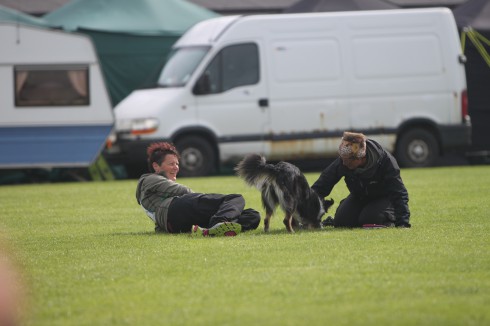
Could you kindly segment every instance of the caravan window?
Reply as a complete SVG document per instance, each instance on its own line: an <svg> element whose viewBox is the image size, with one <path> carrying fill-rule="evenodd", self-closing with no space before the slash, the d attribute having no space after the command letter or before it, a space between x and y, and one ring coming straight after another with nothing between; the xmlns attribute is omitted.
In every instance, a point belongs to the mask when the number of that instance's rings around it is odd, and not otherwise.
<svg viewBox="0 0 490 326"><path fill-rule="evenodd" d="M15 106L20 107L45 106L74 106L89 105L89 77L88 66L17 66L14 68L15 84Z"/></svg>
<svg viewBox="0 0 490 326"><path fill-rule="evenodd" d="M245 43L225 47L215 56L204 72L199 81L207 86L201 88L200 94L215 94L224 92L236 87L255 84L259 82L259 58L257 45L253 43Z"/></svg>

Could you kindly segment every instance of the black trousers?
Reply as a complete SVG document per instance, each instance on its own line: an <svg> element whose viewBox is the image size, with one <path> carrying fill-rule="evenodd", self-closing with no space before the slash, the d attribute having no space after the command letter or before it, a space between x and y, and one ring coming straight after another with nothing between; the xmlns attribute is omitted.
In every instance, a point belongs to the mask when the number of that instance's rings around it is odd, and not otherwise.
<svg viewBox="0 0 490 326"><path fill-rule="evenodd" d="M388 198L381 198L370 200L360 200L351 194L341 201L335 213L334 224L335 227L361 227L365 224L380 224L389 226L394 225L395 218L393 205Z"/></svg>
<svg viewBox="0 0 490 326"><path fill-rule="evenodd" d="M260 222L260 218L251 217L246 214L242 215L245 205L245 201L242 195L238 194L230 194L226 195L220 194L212 194L192 193L175 198L171 203L168 210L167 227L170 233L179 233L190 232L192 225L198 225L204 228L209 228L220 222L236 222L242 225L242 232L256 228Z"/></svg>

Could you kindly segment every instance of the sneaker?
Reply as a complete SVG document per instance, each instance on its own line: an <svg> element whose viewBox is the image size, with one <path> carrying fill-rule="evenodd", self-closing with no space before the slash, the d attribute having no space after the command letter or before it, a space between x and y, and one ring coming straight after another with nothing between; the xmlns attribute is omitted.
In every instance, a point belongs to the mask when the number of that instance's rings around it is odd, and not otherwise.
<svg viewBox="0 0 490 326"><path fill-rule="evenodd" d="M241 232L241 225L237 223L231 222L223 222L219 223L208 229L206 228L202 228L197 225L193 225L191 229L191 236L199 237L201 236L205 237L226 236L235 236Z"/></svg>

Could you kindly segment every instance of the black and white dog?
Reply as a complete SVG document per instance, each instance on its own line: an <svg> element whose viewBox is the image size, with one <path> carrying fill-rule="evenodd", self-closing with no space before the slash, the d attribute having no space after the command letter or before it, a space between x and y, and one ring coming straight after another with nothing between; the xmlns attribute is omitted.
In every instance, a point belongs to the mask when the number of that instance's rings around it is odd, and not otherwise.
<svg viewBox="0 0 490 326"><path fill-rule="evenodd" d="M287 162L280 162L274 165L267 163L265 158L257 154L249 154L235 167L236 174L240 177L250 186L256 187L261 193L262 203L267 215L264 220L264 231L268 233L270 220L278 204L285 213L283 222L289 232L294 233L294 229L299 227L308 228L321 228L321 218L333 203L333 200L323 200L311 189L305 177L301 172L297 166Z"/></svg>

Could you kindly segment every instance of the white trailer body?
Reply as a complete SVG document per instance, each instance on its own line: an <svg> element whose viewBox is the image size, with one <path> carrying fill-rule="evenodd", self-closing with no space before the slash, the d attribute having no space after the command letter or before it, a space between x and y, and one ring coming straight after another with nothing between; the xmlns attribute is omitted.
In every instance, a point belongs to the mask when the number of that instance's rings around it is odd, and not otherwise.
<svg viewBox="0 0 490 326"><path fill-rule="evenodd" d="M13 23L0 23L0 82L2 86L0 90L0 168L76 167L90 165L100 153L114 125L114 118L112 108L98 61L95 50L90 39L83 35L37 27L26 26Z"/></svg>

